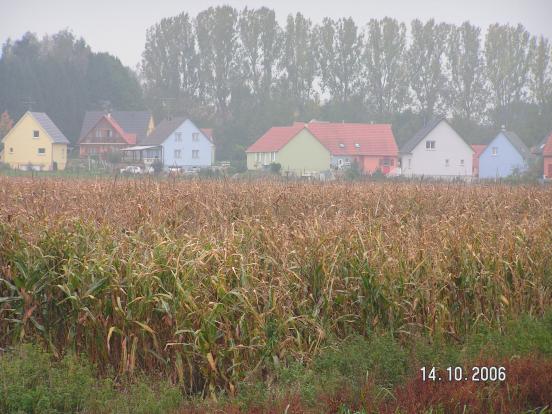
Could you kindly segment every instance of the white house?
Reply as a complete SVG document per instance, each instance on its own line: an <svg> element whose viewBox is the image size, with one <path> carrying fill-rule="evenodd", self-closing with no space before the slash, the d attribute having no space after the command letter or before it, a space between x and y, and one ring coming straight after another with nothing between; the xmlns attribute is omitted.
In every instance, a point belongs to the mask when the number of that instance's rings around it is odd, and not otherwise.
<svg viewBox="0 0 552 414"><path fill-rule="evenodd" d="M215 157L215 146L213 140L211 129L200 129L188 118L173 118L162 121L138 146L127 148L123 150L129 154L133 153L133 159L137 160L141 160L145 163L152 163L156 161L161 161L165 169L172 167L179 167L185 169L190 169L194 167L208 167L213 165Z"/></svg>
<svg viewBox="0 0 552 414"><path fill-rule="evenodd" d="M474 152L470 145L455 131L445 118L438 118L427 125L402 146L400 150L401 166L401 171L404 176L424 176L440 178L471 177L472 173L473 154Z"/></svg>

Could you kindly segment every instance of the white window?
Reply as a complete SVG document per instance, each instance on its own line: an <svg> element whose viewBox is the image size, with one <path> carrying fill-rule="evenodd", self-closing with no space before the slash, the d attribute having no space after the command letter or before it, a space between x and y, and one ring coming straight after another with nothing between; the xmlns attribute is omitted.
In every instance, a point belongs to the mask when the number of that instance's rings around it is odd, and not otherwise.
<svg viewBox="0 0 552 414"><path fill-rule="evenodd" d="M460 165L463 166L464 166L464 159L461 159L460 161Z"/></svg>
<svg viewBox="0 0 552 414"><path fill-rule="evenodd" d="M10 147L9 152L12 153L14 152L13 147Z"/></svg>
<svg viewBox="0 0 552 414"><path fill-rule="evenodd" d="M175 149L174 152L174 158L176 159L180 159L181 157L181 150L177 149Z"/></svg>
<svg viewBox="0 0 552 414"><path fill-rule="evenodd" d="M37 154L41 156L45 155L46 151L46 149L44 148L38 148L37 150Z"/></svg>
<svg viewBox="0 0 552 414"><path fill-rule="evenodd" d="M39 132L38 130L34 130L33 133L33 138L38 138L39 136Z"/></svg>
<svg viewBox="0 0 552 414"><path fill-rule="evenodd" d="M95 134L96 138L100 138L101 136L101 131L100 129L96 129Z"/></svg>
<svg viewBox="0 0 552 414"><path fill-rule="evenodd" d="M276 158L276 152L272 152L271 155L271 161L274 162L275 162Z"/></svg>
<svg viewBox="0 0 552 414"><path fill-rule="evenodd" d="M339 158L337 163L340 168L343 164L343 159L341 158Z"/></svg>
<svg viewBox="0 0 552 414"><path fill-rule="evenodd" d="M261 162L261 155L263 154L259 153L256 153L256 160L257 162Z"/></svg>
<svg viewBox="0 0 552 414"><path fill-rule="evenodd" d="M445 159L445 166L448 167L449 167L450 163L450 160L449 159Z"/></svg>
<svg viewBox="0 0 552 414"><path fill-rule="evenodd" d="M195 159L199 159L199 150L192 150L192 158Z"/></svg>
<svg viewBox="0 0 552 414"><path fill-rule="evenodd" d="M106 135L109 139L110 138L113 136L113 131L111 129L107 129L109 130L106 130Z"/></svg>
<svg viewBox="0 0 552 414"><path fill-rule="evenodd" d="M197 133L192 133L192 141L199 141L199 133L195 132Z"/></svg>
<svg viewBox="0 0 552 414"><path fill-rule="evenodd" d="M433 140L429 141L426 141L426 150L435 150L436 144L437 143Z"/></svg>
<svg viewBox="0 0 552 414"><path fill-rule="evenodd" d="M496 156L498 153L498 147L492 147L492 156Z"/></svg>
<svg viewBox="0 0 552 414"><path fill-rule="evenodd" d="M180 132L176 132L175 135L175 141L178 142L182 142L182 133Z"/></svg>

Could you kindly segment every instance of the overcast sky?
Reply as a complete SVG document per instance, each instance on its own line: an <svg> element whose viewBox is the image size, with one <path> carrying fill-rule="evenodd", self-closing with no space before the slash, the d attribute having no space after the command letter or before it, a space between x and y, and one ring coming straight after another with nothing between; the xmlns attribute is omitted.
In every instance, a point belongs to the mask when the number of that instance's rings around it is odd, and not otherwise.
<svg viewBox="0 0 552 414"><path fill-rule="evenodd" d="M533 34L544 35L552 40L552 0L337 0L229 0L225 1L203 0L0 0L0 43L4 43L7 38L17 39L28 30L40 35L51 34L68 27L75 35L84 37L94 51L106 51L120 58L124 64L134 68L139 61L145 42L146 29L164 17L170 17L185 11L194 16L200 11L212 5L229 4L239 9L247 6L251 8L265 6L275 10L279 21L283 23L289 13L301 12L317 23L327 16L336 18L353 16L358 25L364 25L370 18L393 17L401 21L408 22L415 18L426 20L430 18L451 23L460 23L467 20L484 28L493 23L521 23Z"/></svg>

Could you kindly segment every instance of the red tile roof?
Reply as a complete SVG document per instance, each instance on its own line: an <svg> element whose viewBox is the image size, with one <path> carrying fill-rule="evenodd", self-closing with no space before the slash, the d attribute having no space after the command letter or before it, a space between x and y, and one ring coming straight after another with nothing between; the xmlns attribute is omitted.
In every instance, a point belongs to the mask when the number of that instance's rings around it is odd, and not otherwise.
<svg viewBox="0 0 552 414"><path fill-rule="evenodd" d="M213 143L214 142L213 133L213 129L211 128L201 128L202 133Z"/></svg>
<svg viewBox="0 0 552 414"><path fill-rule="evenodd" d="M273 127L270 129L246 150L246 152L274 152L278 151L282 148L305 127L305 124L294 124L293 126L279 127Z"/></svg>
<svg viewBox="0 0 552 414"><path fill-rule="evenodd" d="M479 157L486 148L487 146L488 145L476 144L471 145L471 146L474 152L474 156L473 154L474 159L479 158Z"/></svg>
<svg viewBox="0 0 552 414"><path fill-rule="evenodd" d="M390 124L365 124L320 122L314 121L307 124L296 122L293 126L285 127L273 127L256 142L248 148L246 152L265 152L278 151L283 147L305 127L329 150L332 155L368 155L397 156L398 150L391 128Z"/></svg>
<svg viewBox="0 0 552 414"><path fill-rule="evenodd" d="M543 156L552 156L552 133L551 133L546 142L543 148Z"/></svg>

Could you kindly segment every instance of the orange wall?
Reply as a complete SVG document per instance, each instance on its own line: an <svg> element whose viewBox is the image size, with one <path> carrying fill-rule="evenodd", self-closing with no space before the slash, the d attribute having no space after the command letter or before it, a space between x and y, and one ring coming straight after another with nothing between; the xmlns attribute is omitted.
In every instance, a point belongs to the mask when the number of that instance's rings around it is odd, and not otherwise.
<svg viewBox="0 0 552 414"><path fill-rule="evenodd" d="M395 157L370 156L361 156L362 160L362 163L359 159L359 163L362 167L363 172L368 173L372 173L379 169L381 169L380 164L380 159L389 158L393 160L393 165L390 165L389 168L390 171L396 168L398 164L398 159Z"/></svg>

